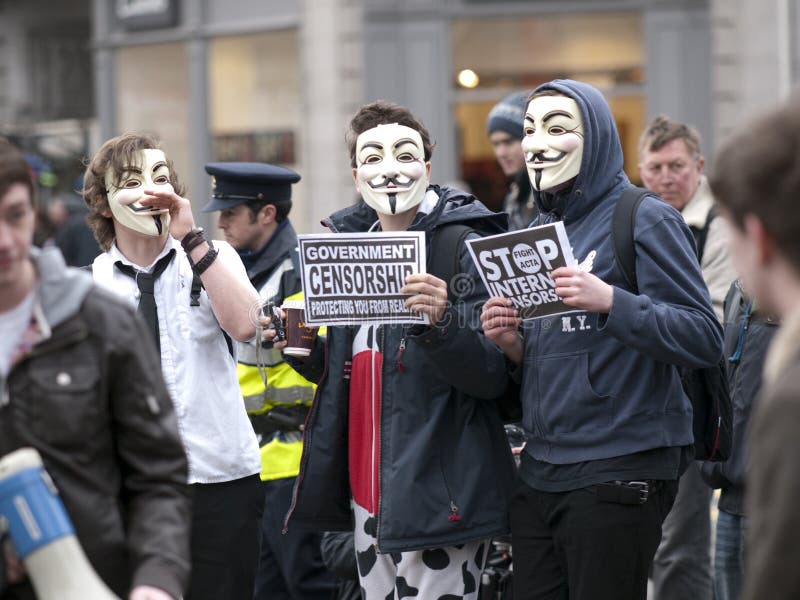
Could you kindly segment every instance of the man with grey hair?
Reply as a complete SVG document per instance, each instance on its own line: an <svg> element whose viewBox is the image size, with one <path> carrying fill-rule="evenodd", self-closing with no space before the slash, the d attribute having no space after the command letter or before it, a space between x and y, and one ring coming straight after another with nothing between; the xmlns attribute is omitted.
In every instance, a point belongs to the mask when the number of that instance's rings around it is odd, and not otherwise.
<svg viewBox="0 0 800 600"><path fill-rule="evenodd" d="M716 218L714 199L703 172L705 161L700 149L700 135L691 125L675 121L664 115L657 115L647 126L641 136L639 146L639 172L644 185L681 213L694 235L703 278L708 288L716 315L721 322L723 303L730 283L737 277L726 252L727 235L724 221ZM676 501L663 526L662 540L653 563L654 598L661 600L693 598L708 599L712 598L712 582L710 552L710 512L711 490L700 477L699 462L693 462L682 475Z"/></svg>

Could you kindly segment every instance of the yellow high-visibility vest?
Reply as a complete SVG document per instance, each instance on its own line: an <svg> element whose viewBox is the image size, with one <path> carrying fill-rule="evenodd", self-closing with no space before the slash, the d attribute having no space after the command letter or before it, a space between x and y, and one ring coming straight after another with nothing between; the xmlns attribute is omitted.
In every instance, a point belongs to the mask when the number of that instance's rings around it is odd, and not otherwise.
<svg viewBox="0 0 800 600"><path fill-rule="evenodd" d="M237 374L248 415L264 415L277 406L310 406L317 386L304 378L285 362L279 350L260 348L260 340L238 343L238 357ZM281 432L276 432L261 440L261 480L265 481L298 476L302 442L298 435L285 435ZM261 301L276 301L275 297L263 297L268 294L274 294L279 287L280 280L284 272L293 268L291 259L287 258L279 265L260 289ZM304 299L301 291L284 299L289 300Z"/></svg>

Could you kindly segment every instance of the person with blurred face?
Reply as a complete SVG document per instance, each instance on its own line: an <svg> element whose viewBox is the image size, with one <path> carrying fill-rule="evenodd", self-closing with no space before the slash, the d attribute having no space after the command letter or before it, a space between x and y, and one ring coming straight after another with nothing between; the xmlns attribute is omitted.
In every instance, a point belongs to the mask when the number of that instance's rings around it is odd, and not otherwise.
<svg viewBox="0 0 800 600"><path fill-rule="evenodd" d="M481 316L484 333L507 355L511 377L521 382L521 396L526 445L521 454L519 478L510 507L514 555L514 597L527 600L646 599L648 569L661 537L661 526L674 501L678 478L694 454L691 405L683 391L676 365L711 366L720 358L722 336L695 258L688 226L666 204L649 195L641 201L634 229L639 290L629 290L615 260L611 232L612 213L622 193L632 187L624 172L621 146L611 110L600 92L586 83L559 79L541 85L527 98L522 148L541 224L562 221L578 264L561 267L549 273L563 302L577 312L522 322L510 299L493 297L484 305Z"/></svg>
<svg viewBox="0 0 800 600"><path fill-rule="evenodd" d="M372 324L328 327L324 342L318 341L302 372L316 372L319 387L306 424L303 455L293 508L286 519L289 528L352 529L362 594L366 600L409 597L477 599L491 537L508 532L507 506L515 469L494 399L506 384L504 358L481 334L474 315L487 296L482 285L471 286L454 302L448 302L448 283L430 272L409 274L401 291L408 295L406 306L429 316L430 325ZM492 213L474 197L456 189L430 184L432 146L428 131L408 109L385 100L364 105L351 120L348 141L354 185L364 201L335 213L322 222L335 233L420 231L430 243L447 225L468 223L473 233L501 233L506 215ZM465 244L456 249L460 271L458 276L480 281Z"/></svg>
<svg viewBox="0 0 800 600"><path fill-rule="evenodd" d="M522 125L527 92L516 92L507 96L492 108L487 118L487 133L498 163L509 183L509 189L504 199L503 210L509 214L509 230L517 230L527 228L536 215L535 207L525 166L525 159L521 144L523 133Z"/></svg>
<svg viewBox="0 0 800 600"><path fill-rule="evenodd" d="M749 457L746 479L746 511L748 522L745 534L745 564L743 600L773 599L784 600L800 597L800 572L797 567L800 556L797 534L800 529L800 513L797 509L800 480L796 460L800 447L800 342L800 212L796 209L800 191L800 169L796 150L800 141L800 99L795 95L779 106L742 124L716 153L709 182L729 228L729 251L745 290L749 291L762 310L781 318L781 323L767 353L759 402L751 418L749 437Z"/></svg>
<svg viewBox="0 0 800 600"><path fill-rule="evenodd" d="M195 226L190 203L185 197L173 165L153 137L130 133L107 140L93 157L84 176L84 198L90 210L88 220L104 252L91 263L94 281L134 305L149 325L150 339L173 398L189 464L188 478L194 498L191 544L192 570L186 600L214 599L251 600L259 545L259 524L263 507L258 442L246 414L229 345L232 340L242 342L255 337L259 299L235 250L227 242L207 240L202 229Z"/></svg>
<svg viewBox="0 0 800 600"><path fill-rule="evenodd" d="M261 524L259 566L256 574L254 600L277 598L302 598L308 600L328 600L336 586L332 573L326 569L321 553L321 534L295 529L283 535L283 519L291 504L294 484L299 470L303 427L316 387L284 362L281 351L258 339L237 343L237 375L247 411L259 441L261 456L261 486L264 493L264 510ZM205 165L205 170L212 178L212 197L202 212L218 212L218 225L227 241L239 254L250 281L257 290L262 305L281 306L285 300L302 298L297 248L297 236L288 216L292 206L292 186L300 180L300 175L289 168L264 163L246 162L213 162Z"/></svg>
<svg viewBox="0 0 800 600"><path fill-rule="evenodd" d="M35 216L31 173L22 153L0 137L0 383L4 399L0 408L0 457L26 446L35 448L57 488L82 549L99 577L116 595L127 600L175 600L183 596L189 577L190 491L186 483L188 466L173 406L144 323L127 304L93 284L89 274L66 266L57 247L41 249L32 246ZM20 561L11 551L12 544L4 543L0 599L31 600L37 597ZM53 532L31 532L32 539L46 539ZM14 497L25 507L25 494Z"/></svg>
<svg viewBox="0 0 800 600"><path fill-rule="evenodd" d="M639 173L645 186L659 196L679 212L694 234L698 259L718 320L723 321L723 304L729 288L736 275L727 252L727 233L724 220L716 218L714 199L703 171L705 162L700 150L700 136L693 127L673 120L664 115L657 115L646 127L640 138L639 149ZM710 503L712 491L700 476L700 462L693 462L682 476L675 505L664 523L662 541L653 563L654 596L660 600L680 599L696 594L701 598L711 598L712 578L710 553L711 535Z"/></svg>

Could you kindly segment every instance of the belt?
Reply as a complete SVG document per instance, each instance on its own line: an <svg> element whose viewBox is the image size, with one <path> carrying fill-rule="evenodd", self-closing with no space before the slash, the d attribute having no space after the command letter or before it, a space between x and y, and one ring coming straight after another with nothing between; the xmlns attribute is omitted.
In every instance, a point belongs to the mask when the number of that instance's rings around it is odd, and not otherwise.
<svg viewBox="0 0 800 600"><path fill-rule="evenodd" d="M650 496L663 486L663 480L647 480L621 481L617 480L588 486L586 489L596 494L600 501L631 505L638 505L645 504L648 500Z"/></svg>

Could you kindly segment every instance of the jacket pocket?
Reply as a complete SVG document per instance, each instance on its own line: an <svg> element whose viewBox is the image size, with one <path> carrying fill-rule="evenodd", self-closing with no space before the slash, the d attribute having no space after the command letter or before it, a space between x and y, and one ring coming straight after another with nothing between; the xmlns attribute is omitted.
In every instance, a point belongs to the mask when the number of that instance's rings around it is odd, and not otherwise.
<svg viewBox="0 0 800 600"><path fill-rule="evenodd" d="M96 435L102 424L103 404L98 397L98 388L100 373L95 365L46 365L31 365L29 376L32 384L29 390L28 410L30 417L29 425L37 437L61 448L81 448Z"/></svg>
<svg viewBox="0 0 800 600"><path fill-rule="evenodd" d="M596 393L589 376L588 354L584 352L575 354L559 354L542 357L536 360L538 375L538 394L539 402L537 408L539 419L545 432L554 433L568 433L607 428L613 420L613 396Z"/></svg>

